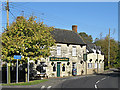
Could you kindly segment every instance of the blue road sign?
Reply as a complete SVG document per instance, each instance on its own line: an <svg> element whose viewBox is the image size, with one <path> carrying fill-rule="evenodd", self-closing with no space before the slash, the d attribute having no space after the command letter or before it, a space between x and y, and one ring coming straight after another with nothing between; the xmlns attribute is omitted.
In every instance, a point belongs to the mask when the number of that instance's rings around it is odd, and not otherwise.
<svg viewBox="0 0 120 90"><path fill-rule="evenodd" d="M21 59L21 55L14 55L14 59Z"/></svg>

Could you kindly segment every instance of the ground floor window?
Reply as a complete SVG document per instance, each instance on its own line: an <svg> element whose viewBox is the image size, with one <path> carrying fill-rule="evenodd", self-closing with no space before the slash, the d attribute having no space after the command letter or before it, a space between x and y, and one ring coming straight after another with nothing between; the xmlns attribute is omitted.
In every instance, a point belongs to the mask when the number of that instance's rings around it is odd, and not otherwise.
<svg viewBox="0 0 120 90"><path fill-rule="evenodd" d="M88 63L88 68L92 68L92 63Z"/></svg>
<svg viewBox="0 0 120 90"><path fill-rule="evenodd" d="M95 68L97 68L97 63L95 63Z"/></svg>
<svg viewBox="0 0 120 90"><path fill-rule="evenodd" d="M55 73L56 69L56 64L54 64L53 66L53 70Z"/></svg>
<svg viewBox="0 0 120 90"><path fill-rule="evenodd" d="M74 61L72 64L72 68L76 68L76 63Z"/></svg>
<svg viewBox="0 0 120 90"><path fill-rule="evenodd" d="M62 71L65 71L65 64L63 64L62 69Z"/></svg>
<svg viewBox="0 0 120 90"><path fill-rule="evenodd" d="M101 68L100 62L99 64L99 68Z"/></svg>

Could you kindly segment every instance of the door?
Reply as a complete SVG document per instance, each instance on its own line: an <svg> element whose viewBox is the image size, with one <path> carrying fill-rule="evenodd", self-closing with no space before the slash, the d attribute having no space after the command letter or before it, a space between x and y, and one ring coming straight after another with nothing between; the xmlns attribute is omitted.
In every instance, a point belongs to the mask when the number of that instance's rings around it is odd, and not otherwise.
<svg viewBox="0 0 120 90"><path fill-rule="evenodd" d="M60 62L57 62L57 77L60 77Z"/></svg>

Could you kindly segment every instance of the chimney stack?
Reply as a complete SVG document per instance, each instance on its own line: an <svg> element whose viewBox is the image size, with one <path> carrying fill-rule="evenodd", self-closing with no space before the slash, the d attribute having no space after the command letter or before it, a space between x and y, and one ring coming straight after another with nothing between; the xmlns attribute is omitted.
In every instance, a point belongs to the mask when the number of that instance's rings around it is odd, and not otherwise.
<svg viewBox="0 0 120 90"><path fill-rule="evenodd" d="M72 30L76 32L77 32L77 25L72 25Z"/></svg>

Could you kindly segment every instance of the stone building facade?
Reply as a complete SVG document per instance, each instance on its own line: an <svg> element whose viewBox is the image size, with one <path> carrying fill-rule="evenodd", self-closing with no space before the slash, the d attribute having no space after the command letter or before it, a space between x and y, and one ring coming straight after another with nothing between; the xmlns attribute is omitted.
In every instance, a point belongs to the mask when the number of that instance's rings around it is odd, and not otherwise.
<svg viewBox="0 0 120 90"><path fill-rule="evenodd" d="M50 47L51 49L50 53L52 54L50 56L45 58L41 58L41 60L36 64L35 65L35 69L40 64L44 66L46 65L46 67L42 67L42 69L47 76L50 77L62 77L75 75L79 75L92 74L96 72L103 72L104 70L104 64L103 59L104 61L104 54L103 56L100 52L98 53L97 53L99 49L101 51L100 48L95 48L94 45L89 45L86 43L84 41L81 36L77 33L77 27L78 26L74 25L72 27L72 30L56 29L51 32L52 35L56 42L54 43L57 45ZM39 72L36 73L39 74L44 73L41 71ZM85 60L85 55L87 55L87 60ZM100 62L97 65L96 67L96 62ZM36 63L33 61L32 61L32 62ZM97 67L99 66L100 68ZM99 61L96 61L97 60Z"/></svg>
<svg viewBox="0 0 120 90"><path fill-rule="evenodd" d="M101 50L100 46L96 46L96 45L92 43L90 44L91 43L87 44L87 74L100 73L102 73L104 70L104 55L101 51Z"/></svg>

